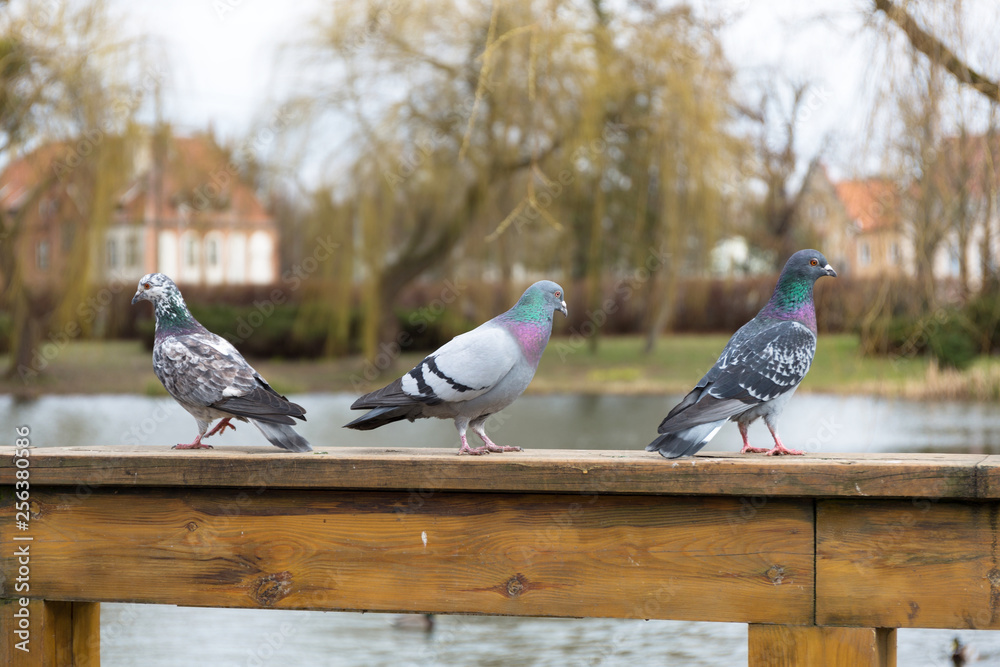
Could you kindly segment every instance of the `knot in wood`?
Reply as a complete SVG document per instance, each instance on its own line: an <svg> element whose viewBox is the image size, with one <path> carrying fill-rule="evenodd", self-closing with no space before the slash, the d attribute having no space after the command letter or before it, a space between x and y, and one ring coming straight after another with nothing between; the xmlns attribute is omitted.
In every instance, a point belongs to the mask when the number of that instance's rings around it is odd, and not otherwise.
<svg viewBox="0 0 1000 667"><path fill-rule="evenodd" d="M1000 571L996 568L992 568L987 574L987 578L991 585L991 586L996 587L1000 586Z"/></svg>
<svg viewBox="0 0 1000 667"><path fill-rule="evenodd" d="M522 575L518 574L509 579L506 584L506 588L507 596L513 598L518 596L525 590L525 581Z"/></svg>
<svg viewBox="0 0 1000 667"><path fill-rule="evenodd" d="M782 583L784 576L784 570L782 566L772 565L765 573L766 575L773 585L779 585Z"/></svg>
<svg viewBox="0 0 1000 667"><path fill-rule="evenodd" d="M259 578L251 585L251 597L259 604L263 606L271 606L288 595L291 591L292 585L292 575L288 570L276 573L269 574Z"/></svg>
<svg viewBox="0 0 1000 667"><path fill-rule="evenodd" d="M187 523L186 527L189 532L193 532L197 530L198 526L197 525L194 521L191 521Z"/></svg>

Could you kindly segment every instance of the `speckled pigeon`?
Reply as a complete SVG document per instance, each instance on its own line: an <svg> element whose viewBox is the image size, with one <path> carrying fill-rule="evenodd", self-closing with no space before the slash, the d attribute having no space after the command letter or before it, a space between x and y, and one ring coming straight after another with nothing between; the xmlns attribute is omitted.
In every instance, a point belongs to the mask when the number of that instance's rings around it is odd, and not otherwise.
<svg viewBox="0 0 1000 667"><path fill-rule="evenodd" d="M146 274L139 282L132 304L145 299L153 303L156 322L153 361L154 372L172 397L196 419L200 431L192 443L175 445L176 449L212 448L200 441L228 428L236 429L230 419L251 422L275 446L295 452L311 451L309 443L292 428L295 418L305 421L305 410L274 391L227 340L210 332L191 315L178 288L170 278L161 273ZM210 432L207 427L216 419L222 419Z"/></svg>
<svg viewBox="0 0 1000 667"><path fill-rule="evenodd" d="M347 429L370 430L398 420L434 417L454 420L462 444L459 452L477 455L492 452L520 451L519 447L495 445L485 434L484 425L488 417L508 406L526 389L533 377L551 334L554 311L567 312L563 289L557 284L548 280L535 283L527 289L513 308L476 328L449 341L410 371L385 387L361 397L354 402L351 409L371 409L368 413L347 424ZM471 449L465 433L469 427L481 438L485 445Z"/></svg>
<svg viewBox="0 0 1000 667"><path fill-rule="evenodd" d="M777 432L777 418L809 369L816 349L817 331L813 292L814 283L820 277L837 275L822 254L815 250L801 250L790 257L781 273L771 298L756 316L737 331L728 342L717 362L682 401L671 410L657 430L661 435L646 447L646 451L656 451L666 458L675 458L694 454L710 441L728 420L736 421L744 443L741 453L791 454L802 455L801 451L785 449ZM747 433L748 425L762 416L775 442L773 450L750 447Z"/></svg>

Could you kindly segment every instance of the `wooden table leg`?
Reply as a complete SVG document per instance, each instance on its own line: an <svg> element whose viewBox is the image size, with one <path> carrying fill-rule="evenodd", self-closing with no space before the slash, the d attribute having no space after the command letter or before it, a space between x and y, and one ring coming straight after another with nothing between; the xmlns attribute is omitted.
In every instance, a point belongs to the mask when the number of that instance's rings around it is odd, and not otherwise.
<svg viewBox="0 0 1000 667"><path fill-rule="evenodd" d="M896 667L896 630L892 628L866 628L749 624L749 667L795 667L805 665L812 667Z"/></svg>
<svg viewBox="0 0 1000 667"><path fill-rule="evenodd" d="M0 659L0 664L16 667L100 667L100 607L99 603L31 600L28 605L22 607L17 600L4 599L0 601Z"/></svg>

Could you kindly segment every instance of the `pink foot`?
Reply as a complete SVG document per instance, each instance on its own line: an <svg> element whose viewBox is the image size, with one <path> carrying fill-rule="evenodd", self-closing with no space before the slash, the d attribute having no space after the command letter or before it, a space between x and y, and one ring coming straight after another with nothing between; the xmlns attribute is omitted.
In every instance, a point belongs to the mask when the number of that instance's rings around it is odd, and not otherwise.
<svg viewBox="0 0 1000 667"><path fill-rule="evenodd" d="M774 448L766 452L766 456L791 455L804 455L804 451L794 450L788 449L784 447L775 429L769 425L768 426L769 430L774 438L775 444Z"/></svg>
<svg viewBox="0 0 1000 667"><path fill-rule="evenodd" d="M457 455L462 455L463 453L471 455L479 455L488 454L489 452L485 445L478 448L471 448L468 444L466 436L462 433L461 438L462 445Z"/></svg>
<svg viewBox="0 0 1000 667"><path fill-rule="evenodd" d="M178 444L172 447L172 449L212 449L213 447L209 445L201 444L201 440L203 436L199 434L192 443L188 444Z"/></svg>
<svg viewBox="0 0 1000 667"><path fill-rule="evenodd" d="M766 451L766 456L791 455L804 455L805 451L797 450L787 449L778 441L773 449Z"/></svg>
<svg viewBox="0 0 1000 667"><path fill-rule="evenodd" d="M236 429L235 425L231 424L230 421L231 418L224 418L214 427L209 431L208 431L204 437L209 437L214 435L217 433L224 434L226 427L230 428L235 431Z"/></svg>
<svg viewBox="0 0 1000 667"><path fill-rule="evenodd" d="M515 446L501 446L494 443L491 439L486 436L485 432L481 430L476 432L483 441L488 452L494 452L498 453L507 452L522 451L522 448Z"/></svg>
<svg viewBox="0 0 1000 667"><path fill-rule="evenodd" d="M743 446L740 452L741 454L750 453L765 453L769 451L765 448L752 447L749 443L748 436L748 426L738 422L738 428L743 441Z"/></svg>

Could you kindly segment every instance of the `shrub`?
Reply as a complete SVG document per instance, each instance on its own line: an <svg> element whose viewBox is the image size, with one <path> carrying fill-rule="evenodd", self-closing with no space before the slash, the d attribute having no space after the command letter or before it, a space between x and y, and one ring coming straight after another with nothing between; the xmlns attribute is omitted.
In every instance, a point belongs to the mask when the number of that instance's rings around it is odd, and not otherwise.
<svg viewBox="0 0 1000 667"><path fill-rule="evenodd" d="M951 314L936 327L930 329L927 337L929 351L938 361L942 367L950 367L961 370L970 366L980 351L974 330L966 317L957 311Z"/></svg>

